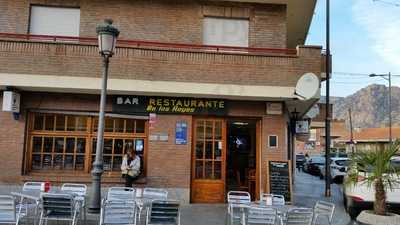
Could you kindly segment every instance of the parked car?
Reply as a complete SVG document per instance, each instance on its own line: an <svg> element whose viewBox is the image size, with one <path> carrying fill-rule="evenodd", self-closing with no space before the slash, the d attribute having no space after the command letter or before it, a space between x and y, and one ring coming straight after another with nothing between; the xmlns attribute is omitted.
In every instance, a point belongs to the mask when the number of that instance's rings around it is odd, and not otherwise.
<svg viewBox="0 0 400 225"><path fill-rule="evenodd" d="M303 168L304 165L306 161L306 159L305 155L301 154L297 154L296 157L296 168Z"/></svg>
<svg viewBox="0 0 400 225"><path fill-rule="evenodd" d="M306 167L306 172L307 172L312 175L319 176L320 176L321 172L320 170L320 166L323 166L325 163L325 158L324 158L320 156L313 156L306 162L305 166Z"/></svg>
<svg viewBox="0 0 400 225"><path fill-rule="evenodd" d="M368 171L363 172L359 172L357 185L343 185L343 195L344 205L346 210L352 219L357 217L359 213L363 210L373 209L373 203L375 199L375 194L374 187L367 184L362 181L368 176ZM393 183L393 188L387 190L386 195L386 200L388 204L389 210L396 211L400 209L400 175L397 183ZM400 169L400 157L392 157L391 162L392 166L399 171ZM346 182L347 174L344 178L344 182Z"/></svg>
<svg viewBox="0 0 400 225"><path fill-rule="evenodd" d="M331 181L337 183L342 183L343 181L343 179L346 174L350 160L348 158L334 157L336 158L331 158L330 169L330 171ZM320 168L321 174L321 178L325 177L325 165L322 165Z"/></svg>

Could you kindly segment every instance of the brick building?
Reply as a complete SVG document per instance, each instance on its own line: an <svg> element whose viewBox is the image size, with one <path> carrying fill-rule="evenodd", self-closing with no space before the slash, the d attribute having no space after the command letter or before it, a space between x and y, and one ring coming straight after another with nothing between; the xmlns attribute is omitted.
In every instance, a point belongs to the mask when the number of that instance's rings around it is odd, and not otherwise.
<svg viewBox="0 0 400 225"><path fill-rule="evenodd" d="M316 0L230 0L226 1L170 0L165 1L125 0L112 1L96 0L3 0L0 7L0 89L16 91L21 97L20 114L16 116L9 112L0 112L0 171L0 183L17 183L29 180L49 180L53 182L91 182L90 172L95 150L102 61L98 53L95 27L106 18L111 18L120 31L116 54L111 58L105 131L103 183L122 183L119 168L127 146L133 146L142 158L143 166L138 185L169 188L175 191L182 200L194 202L223 202L226 191L242 188L254 181L251 192L256 196L268 190L267 160L290 160L293 147L293 137L289 122L293 111L303 114L318 100L319 95L307 101L294 100L294 88L301 75L310 72L321 78L323 60L320 46L304 46ZM255 174L252 181L249 174Z"/></svg>

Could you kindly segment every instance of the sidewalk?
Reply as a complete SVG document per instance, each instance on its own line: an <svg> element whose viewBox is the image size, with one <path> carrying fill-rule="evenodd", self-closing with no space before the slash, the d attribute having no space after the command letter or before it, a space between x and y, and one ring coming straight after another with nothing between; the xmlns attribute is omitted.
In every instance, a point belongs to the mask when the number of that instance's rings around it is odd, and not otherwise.
<svg viewBox="0 0 400 225"><path fill-rule="evenodd" d="M303 172L296 171L294 189L294 205L301 207L307 207L312 208L317 200L321 200L334 203L335 205L335 213L333 217L333 221L332 225L349 225L353 224L350 218L345 211L343 204L342 196L342 192L341 185L333 184L331 186L331 196L333 197L327 198L325 196L325 181L320 179L318 176L313 176Z"/></svg>
<svg viewBox="0 0 400 225"><path fill-rule="evenodd" d="M332 198L324 198L324 181L318 178L302 172L296 174L294 189L294 205L301 207L307 207L312 208L317 200L322 200L332 202L336 205L335 213L332 225L349 225L353 224L344 210L342 200L342 195L340 186L335 184L332 185ZM226 206L225 204L184 204L181 208L181 225L225 225ZM20 189L20 186L0 185L0 194L8 194L12 191ZM88 214L87 221L87 225L98 225L99 221L99 214ZM142 215L142 225L145 224L145 212ZM58 223L49 223L49 225L56 224ZM327 224L322 221L320 224Z"/></svg>

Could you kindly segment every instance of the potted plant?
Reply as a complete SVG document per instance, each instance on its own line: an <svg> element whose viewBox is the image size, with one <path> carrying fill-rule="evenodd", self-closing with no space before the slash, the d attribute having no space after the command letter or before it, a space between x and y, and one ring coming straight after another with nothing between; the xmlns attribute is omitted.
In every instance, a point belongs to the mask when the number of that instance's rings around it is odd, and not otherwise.
<svg viewBox="0 0 400 225"><path fill-rule="evenodd" d="M400 171L394 167L391 162L392 158L399 153L400 141L398 139L388 147L383 147L380 149L369 151L364 151L360 150L354 153L351 158L351 164L345 185L367 185L369 189L373 190L375 200L373 204L374 206L373 211L369 210L365 210L357 217L357 221L362 224L373 225L400 224L400 216L387 212L386 192L389 190L393 190L394 185L398 185L400 180ZM364 178L360 181L360 177Z"/></svg>

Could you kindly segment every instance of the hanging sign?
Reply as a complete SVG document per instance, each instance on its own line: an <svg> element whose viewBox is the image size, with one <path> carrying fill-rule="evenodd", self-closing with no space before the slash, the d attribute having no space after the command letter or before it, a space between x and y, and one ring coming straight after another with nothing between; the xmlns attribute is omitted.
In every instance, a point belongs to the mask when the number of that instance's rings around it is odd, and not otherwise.
<svg viewBox="0 0 400 225"><path fill-rule="evenodd" d="M147 115L148 113L167 114L191 114L214 115L226 115L227 109L226 101L221 99L201 99L193 98L171 97L162 97L140 96L113 96L113 112L121 113L134 114L142 114Z"/></svg>
<svg viewBox="0 0 400 225"><path fill-rule="evenodd" d="M187 122L185 121L178 121L177 123L176 121L175 144L179 145L183 145L187 144Z"/></svg>
<svg viewBox="0 0 400 225"><path fill-rule="evenodd" d="M309 121L307 120L298 120L300 121L296 121L296 131L295 129L296 134L309 134Z"/></svg>

